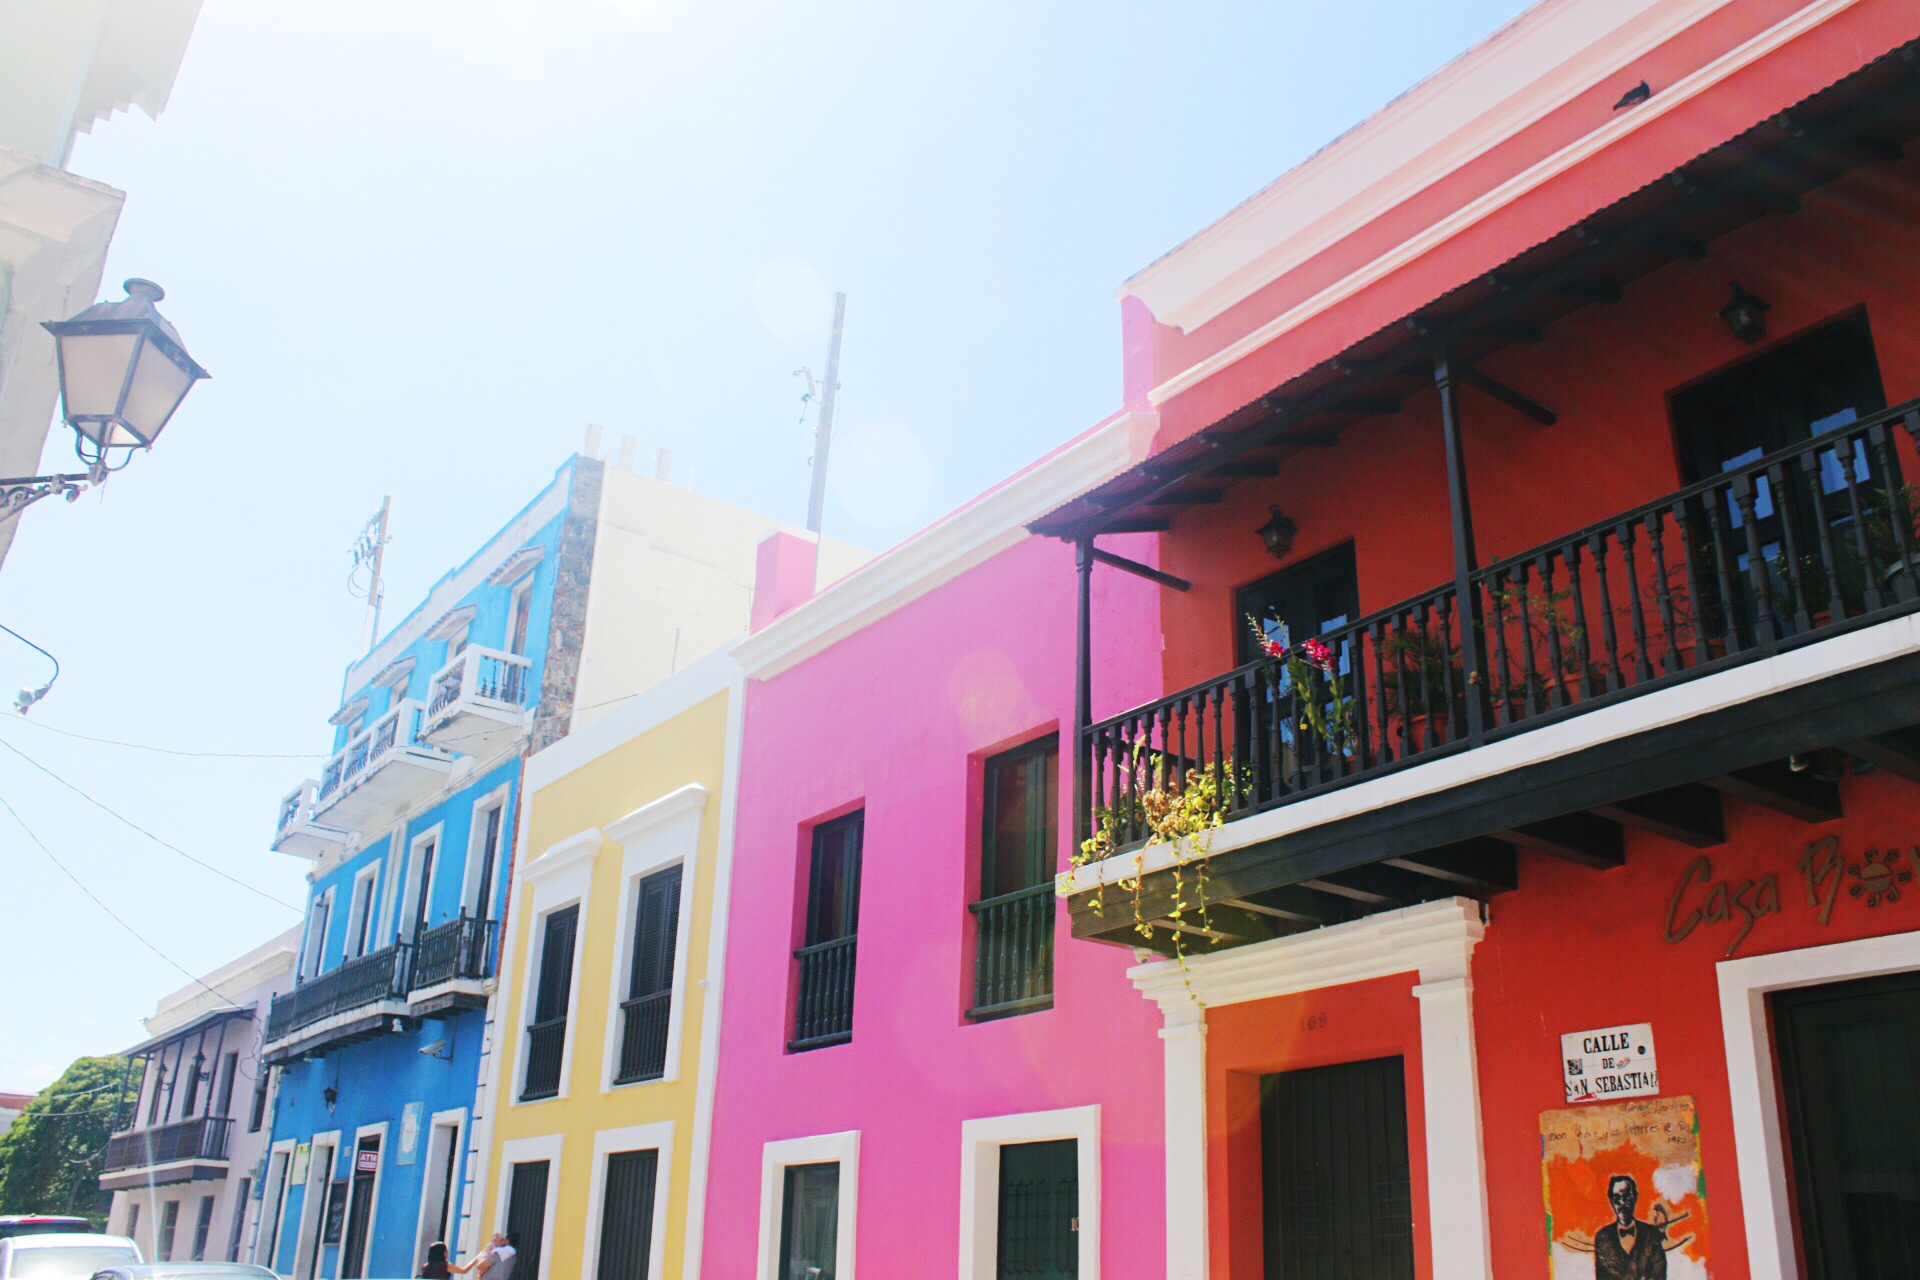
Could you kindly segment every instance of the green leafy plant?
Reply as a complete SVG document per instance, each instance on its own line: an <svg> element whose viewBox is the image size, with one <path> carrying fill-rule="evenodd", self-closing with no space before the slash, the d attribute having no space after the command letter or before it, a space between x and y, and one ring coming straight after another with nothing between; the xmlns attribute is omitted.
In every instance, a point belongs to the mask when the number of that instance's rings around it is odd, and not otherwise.
<svg viewBox="0 0 1920 1280"><path fill-rule="evenodd" d="M1301 729L1310 731L1335 752L1345 751L1354 739L1353 700L1339 672L1335 654L1323 640L1313 636L1296 646L1291 645L1286 626L1274 619L1267 625L1249 615L1247 620L1254 633L1261 656L1263 678L1276 703L1288 697L1299 716Z"/></svg>

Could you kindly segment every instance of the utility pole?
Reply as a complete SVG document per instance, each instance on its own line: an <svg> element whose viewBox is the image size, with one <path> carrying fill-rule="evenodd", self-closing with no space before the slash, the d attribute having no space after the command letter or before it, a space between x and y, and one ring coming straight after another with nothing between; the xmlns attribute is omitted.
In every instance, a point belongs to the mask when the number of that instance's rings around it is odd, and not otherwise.
<svg viewBox="0 0 1920 1280"><path fill-rule="evenodd" d="M390 496L385 496L378 514L363 531L354 551L356 567L363 564L370 565L371 577L367 592L368 611L361 653L370 652L377 638L383 594L382 570L384 547L388 539Z"/></svg>
<svg viewBox="0 0 1920 1280"><path fill-rule="evenodd" d="M838 387L838 370L847 295L836 291L829 352L816 432L807 523L808 530L817 534L822 530L827 473L835 400Z"/></svg>

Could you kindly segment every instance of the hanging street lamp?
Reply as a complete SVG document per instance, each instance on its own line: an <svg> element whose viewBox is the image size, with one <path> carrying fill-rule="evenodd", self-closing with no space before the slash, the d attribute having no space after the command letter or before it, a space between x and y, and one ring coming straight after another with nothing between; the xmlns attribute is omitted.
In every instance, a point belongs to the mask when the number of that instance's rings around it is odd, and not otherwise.
<svg viewBox="0 0 1920 1280"><path fill-rule="evenodd" d="M194 383L210 376L186 351L176 331L154 307L165 295L159 285L138 278L125 281L126 299L96 304L67 320L43 324L56 339L63 419L75 432L75 451L87 470L79 473L0 479L0 521L9 518L40 498L59 495L70 501L127 465L136 450L150 449Z"/></svg>

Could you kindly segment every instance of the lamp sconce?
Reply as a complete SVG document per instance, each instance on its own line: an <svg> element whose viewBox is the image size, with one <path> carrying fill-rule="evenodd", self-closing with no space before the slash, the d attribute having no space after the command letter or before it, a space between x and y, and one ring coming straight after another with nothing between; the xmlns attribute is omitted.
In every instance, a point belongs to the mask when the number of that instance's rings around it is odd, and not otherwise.
<svg viewBox="0 0 1920 1280"><path fill-rule="evenodd" d="M323 1088L322 1095L324 1103L329 1113L333 1112L337 1103L338 1097L338 1090L331 1086Z"/></svg>
<svg viewBox="0 0 1920 1280"><path fill-rule="evenodd" d="M1749 292L1736 280L1730 282L1733 297L1718 313L1738 339L1750 345L1759 342L1766 332L1764 315L1770 306L1768 302Z"/></svg>
<svg viewBox="0 0 1920 1280"><path fill-rule="evenodd" d="M1298 526L1294 520L1282 512L1276 505L1270 508L1270 519L1256 530L1268 551L1277 560L1285 559L1290 553Z"/></svg>

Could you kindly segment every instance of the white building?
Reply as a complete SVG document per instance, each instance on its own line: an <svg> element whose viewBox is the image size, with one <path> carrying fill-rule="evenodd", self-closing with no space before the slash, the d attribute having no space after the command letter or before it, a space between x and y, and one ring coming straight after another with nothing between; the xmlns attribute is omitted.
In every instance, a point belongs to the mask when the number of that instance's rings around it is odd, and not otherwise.
<svg viewBox="0 0 1920 1280"><path fill-rule="evenodd" d="M125 1052L142 1076L135 1108L109 1141L100 1187L114 1193L109 1222L111 1231L135 1238L148 1260L235 1260L257 1219L261 1171L271 1126L270 1075L260 1056L264 1016L273 996L292 988L299 932L296 927L162 999L145 1025L150 1037Z"/></svg>
<svg viewBox="0 0 1920 1280"><path fill-rule="evenodd" d="M58 398L54 340L40 326L44 321L64 319L94 302L125 193L65 170L75 135L131 106L157 117L167 99L199 11L201 0L0 0L0 478L36 474ZM18 520L0 518L0 560L4 560Z"/></svg>

